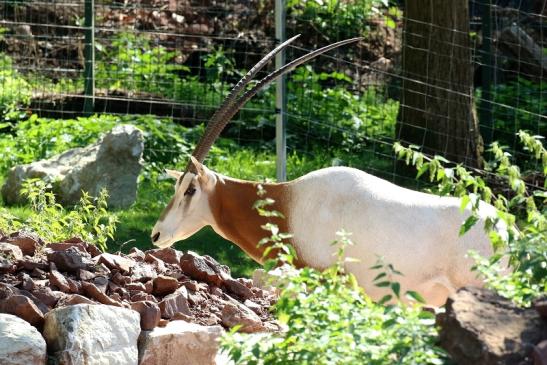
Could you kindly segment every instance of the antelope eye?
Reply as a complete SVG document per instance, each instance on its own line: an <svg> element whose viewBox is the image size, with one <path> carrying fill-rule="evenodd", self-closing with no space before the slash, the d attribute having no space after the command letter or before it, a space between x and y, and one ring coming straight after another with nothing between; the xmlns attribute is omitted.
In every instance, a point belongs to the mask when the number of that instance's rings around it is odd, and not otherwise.
<svg viewBox="0 0 547 365"><path fill-rule="evenodd" d="M193 194L197 191L196 190L194 187L190 186L185 192L184 195L187 196L187 195L190 196L195 195Z"/></svg>

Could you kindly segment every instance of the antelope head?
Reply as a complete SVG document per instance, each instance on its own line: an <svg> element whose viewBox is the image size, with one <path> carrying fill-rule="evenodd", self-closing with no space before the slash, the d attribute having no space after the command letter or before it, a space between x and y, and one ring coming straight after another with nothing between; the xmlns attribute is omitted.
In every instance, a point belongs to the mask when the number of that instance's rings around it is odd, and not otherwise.
<svg viewBox="0 0 547 365"><path fill-rule="evenodd" d="M338 42L313 51L289 63L267 75L252 87L244 92L245 88L253 78L276 54L284 49L300 35L298 35L281 44L269 53L252 68L233 88L220 107L211 118L202 137L193 152L189 162L184 172L167 170L168 175L176 179L174 195L160 216L152 231L151 237L153 244L159 247L167 247L179 240L186 239L205 226L214 224L209 201L214 192L219 176L205 167L202 163L213 144L227 124L242 107L249 100L260 90L279 77L291 71L300 65L323 53L340 46L360 40L362 38L354 38Z"/></svg>

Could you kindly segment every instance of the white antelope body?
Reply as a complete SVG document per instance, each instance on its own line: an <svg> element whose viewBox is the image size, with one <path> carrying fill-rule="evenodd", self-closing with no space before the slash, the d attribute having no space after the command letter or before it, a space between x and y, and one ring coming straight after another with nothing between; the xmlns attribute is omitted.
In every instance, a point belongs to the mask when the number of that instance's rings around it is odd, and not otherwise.
<svg viewBox="0 0 547 365"><path fill-rule="evenodd" d="M281 231L293 233L291 241L298 255L298 264L322 269L334 263L335 248L331 244L336 238L336 232L342 229L352 233L351 239L355 244L347 249L346 255L357 260L346 264L346 269L355 275L359 283L373 299L379 299L386 294L385 289L375 287L372 282L377 273L369 268L381 257L405 275L395 279L401 283L401 290L416 290L432 305L442 305L448 295L461 286L482 284L470 270L473 263L466 255L470 249L488 257L492 252L491 244L483 228L485 219L496 215L495 208L485 203L479 204L479 222L462 237L458 234L461 224L471 212L460 210L460 199L436 196L403 188L359 170L345 167L334 167L318 170L287 183L263 184L268 196L275 201L272 208L282 213L286 219L260 217L252 207L257 198L257 182L238 180L215 173L201 163L210 147L226 123L238 110L228 109L241 107L248 92L237 101L232 94L211 120L203 138L196 148L185 172L168 171L177 181L174 195L153 229L152 240L157 247L165 247L190 236L208 224L220 235L236 244L257 262L262 262L265 246L257 246L258 241L268 234L260 226L270 220L279 225ZM291 41L290 40L267 55L266 59ZM256 72L257 65L248 73Z"/></svg>

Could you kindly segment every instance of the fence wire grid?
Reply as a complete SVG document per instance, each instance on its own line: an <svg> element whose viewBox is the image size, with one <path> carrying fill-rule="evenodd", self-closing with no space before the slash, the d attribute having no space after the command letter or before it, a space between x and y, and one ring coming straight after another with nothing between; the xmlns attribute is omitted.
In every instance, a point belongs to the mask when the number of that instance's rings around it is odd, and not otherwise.
<svg viewBox="0 0 547 365"><path fill-rule="evenodd" d="M400 138L423 148L424 152L442 154L471 166L482 168L472 155L476 148L474 139L455 130L476 128L484 145L496 140L509 148L517 161L522 154L515 134L520 128L544 137L547 133L547 109L545 76L547 72L546 1L484 0L457 1L458 5L446 10L440 0L415 1L425 6L420 17L412 15L412 2L393 2L386 6L379 1L361 0L332 2L333 8L314 0L290 1L286 2L286 37L301 33L300 39L286 51L286 59L291 60L312 49L350 37L363 36L358 44L329 52L297 70L288 77L287 142L288 154L315 158L317 154L332 150L324 164L349 164L405 185L415 184L413 177L396 163L392 143ZM85 1L81 0L30 1L20 0L0 0L0 74L10 69L25 79L31 90L30 99L18 108L23 112L49 118L72 118L97 113L122 115L149 114L189 126L206 122L239 77L279 42L275 37L274 0L226 1L200 0ZM275 89L270 87L247 104L223 134L241 145L268 151L275 151ZM456 17L459 25L450 24L450 12L461 9ZM0 80L0 88L8 88L5 75ZM259 77L274 69L272 63Z"/></svg>

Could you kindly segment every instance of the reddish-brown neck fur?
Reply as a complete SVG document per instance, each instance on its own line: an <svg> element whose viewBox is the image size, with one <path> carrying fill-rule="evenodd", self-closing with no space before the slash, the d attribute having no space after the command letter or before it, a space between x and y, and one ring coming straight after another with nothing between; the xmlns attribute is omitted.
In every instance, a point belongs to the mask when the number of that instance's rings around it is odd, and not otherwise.
<svg viewBox="0 0 547 365"><path fill-rule="evenodd" d="M287 220L274 217L261 217L252 205L258 200L264 198L257 195L257 187L259 183L228 178L222 178L217 181L215 190L209 200L212 212L216 225L215 229L227 239L235 243L252 258L259 263L264 262L263 255L267 245L256 246L263 237L269 237L270 233L260 227L268 222L276 224L281 232L287 232ZM266 197L273 199L275 203L266 209L281 212L286 217L288 212L287 207L290 191L288 183L270 184L262 184L266 192Z"/></svg>

